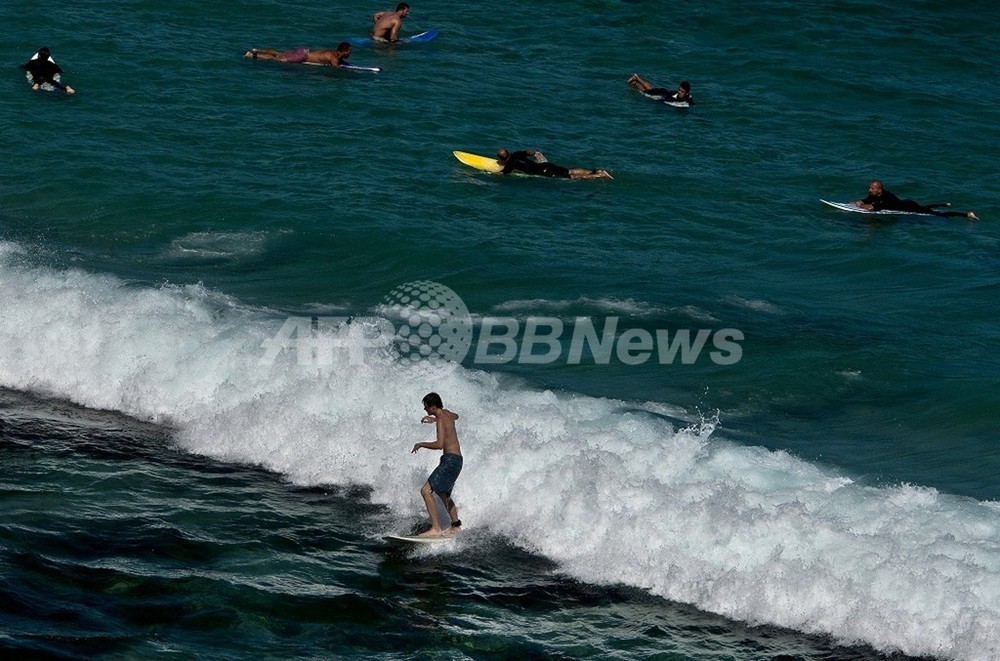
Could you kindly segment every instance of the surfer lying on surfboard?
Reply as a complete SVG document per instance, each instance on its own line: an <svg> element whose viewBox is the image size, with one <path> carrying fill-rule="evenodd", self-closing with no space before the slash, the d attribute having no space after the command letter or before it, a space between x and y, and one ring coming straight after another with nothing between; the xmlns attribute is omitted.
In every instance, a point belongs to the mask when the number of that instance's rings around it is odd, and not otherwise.
<svg viewBox="0 0 1000 661"><path fill-rule="evenodd" d="M972 220L980 220L972 210L967 212L951 211L939 211L934 207L949 206L949 203L922 205L910 199L901 200L893 193L884 189L883 181L876 179L871 181L868 191L869 195L862 200L854 201L854 205L869 211L901 211L915 213L922 213L945 217L966 217Z"/></svg>
<svg viewBox="0 0 1000 661"><path fill-rule="evenodd" d="M628 84L646 95L672 105L685 106L691 106L695 105L694 100L690 93L691 86L688 81L681 82L677 90L671 90L667 88L657 88L652 86L649 82L642 79L639 75L634 73L628 80Z"/></svg>
<svg viewBox="0 0 1000 661"><path fill-rule="evenodd" d="M510 152L504 148L500 148L497 152L497 160L503 167L500 174L508 174L514 172L520 172L524 174L557 178L582 179L613 178L609 172L603 169L566 168L549 162L541 152L536 150L529 150Z"/></svg>
<svg viewBox="0 0 1000 661"><path fill-rule="evenodd" d="M253 49L245 53L245 57L257 60L276 60L282 62L300 64L304 63L326 65L337 67L347 64L346 60L351 55L351 44L347 42L341 42L336 49L314 49L300 48L281 51L274 49Z"/></svg>
<svg viewBox="0 0 1000 661"><path fill-rule="evenodd" d="M19 66L30 74L33 90L39 90L44 84L48 84L69 94L74 94L75 90L70 86L62 84L57 77L63 71L52 58L49 48L42 47L24 64Z"/></svg>

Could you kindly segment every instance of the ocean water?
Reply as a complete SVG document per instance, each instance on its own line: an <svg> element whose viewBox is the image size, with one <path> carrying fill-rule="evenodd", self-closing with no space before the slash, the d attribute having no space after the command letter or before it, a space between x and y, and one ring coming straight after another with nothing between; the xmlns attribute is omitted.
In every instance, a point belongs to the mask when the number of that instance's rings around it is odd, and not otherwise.
<svg viewBox="0 0 1000 661"><path fill-rule="evenodd" d="M0 648L9 653L75 657L334 657L771 659L996 658L1000 655L1000 427L997 299L1000 294L998 8L971 2L552 3L414 3L403 32L442 31L431 44L356 48L351 62L384 68L377 76L247 61L247 48L325 46L366 33L375 5L303 2L58 2L0 8L0 51L8 64L0 88L0 447L5 465L0 523ZM437 456L409 449L432 435L420 424L422 395L434 389L455 412L466 465L454 493L466 531L444 548L404 550L384 545L381 535L421 529L427 519L418 491ZM384 336L354 332L399 310L388 305L406 284L426 292L448 287L468 312L470 351L439 370L393 358ZM614 180L573 182L484 175L459 164L451 150L488 154L500 147L538 149L563 166L608 168ZM975 210L982 219L880 218L837 212L818 201L859 199L875 176L900 196ZM31 91L15 66L47 44L77 95ZM644 98L625 84L633 71L664 87L691 80L696 107L681 111ZM573 334L589 325L594 337L573 360ZM274 344L292 326L306 343Z"/></svg>

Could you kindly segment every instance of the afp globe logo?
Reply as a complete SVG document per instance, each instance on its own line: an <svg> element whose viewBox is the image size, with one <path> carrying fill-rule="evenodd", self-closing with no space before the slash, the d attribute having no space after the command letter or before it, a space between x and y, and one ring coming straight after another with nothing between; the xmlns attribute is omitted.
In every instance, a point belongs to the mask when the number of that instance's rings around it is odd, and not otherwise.
<svg viewBox="0 0 1000 661"><path fill-rule="evenodd" d="M438 282L422 280L407 283L397 286L383 299L383 307L388 321L397 329L393 338L393 345L402 365L413 371L437 373L444 370L451 370L463 360L472 344L473 326L470 314L462 299L450 288Z"/></svg>

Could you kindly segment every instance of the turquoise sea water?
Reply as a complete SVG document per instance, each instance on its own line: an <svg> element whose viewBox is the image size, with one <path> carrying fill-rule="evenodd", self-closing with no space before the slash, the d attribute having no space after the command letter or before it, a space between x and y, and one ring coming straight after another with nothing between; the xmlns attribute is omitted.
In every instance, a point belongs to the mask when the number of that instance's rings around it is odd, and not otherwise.
<svg viewBox="0 0 1000 661"><path fill-rule="evenodd" d="M636 2L415 4L404 31L442 30L428 45L356 48L353 63L384 68L377 76L244 60L250 47L330 46L366 33L375 5L180 1L0 7L0 52L9 74L0 80L0 375L5 507L0 519L4 648L72 655L415 655L715 658L867 658L883 654L988 660L1000 654L1000 454L997 450L1000 263L996 9L979 3L760 2L674 6ZM564 323L563 350L578 317L646 333L738 330L739 360L719 365L706 350L693 361L565 360L476 363L474 347L458 369L430 378L384 362L312 364L290 351L263 365L266 344L289 318L373 317L397 286L417 281L442 283L462 298L480 343L491 319L531 320ZM417 491L437 458L408 449L429 436L418 402L430 389L457 411L466 467L455 494L467 530L451 550L402 554L383 547L381 535L415 527L426 519ZM455 161L452 149L489 154L499 147L540 149L557 164L610 169L613 181L570 182L484 175ZM869 222L818 203L862 198L873 176L901 196L973 210L984 220L904 218ZM47 44L78 94L33 93L15 66ZM644 98L624 83L633 71L661 86L691 80L696 108L680 111Z"/></svg>

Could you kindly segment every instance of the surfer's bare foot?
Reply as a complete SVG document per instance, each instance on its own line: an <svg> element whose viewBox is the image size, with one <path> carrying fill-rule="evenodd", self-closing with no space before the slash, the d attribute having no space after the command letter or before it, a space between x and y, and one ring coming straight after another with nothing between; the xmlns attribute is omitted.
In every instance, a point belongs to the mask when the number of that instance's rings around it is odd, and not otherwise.
<svg viewBox="0 0 1000 661"><path fill-rule="evenodd" d="M65 90L67 94L73 94L76 92L75 91L72 87L68 86L66 86L66 90Z"/></svg>
<svg viewBox="0 0 1000 661"><path fill-rule="evenodd" d="M429 529L429 530L419 534L417 537L438 537L442 536L442 531L440 530Z"/></svg>
<svg viewBox="0 0 1000 661"><path fill-rule="evenodd" d="M974 212L970 211L966 215L970 220L977 221L979 220L979 218Z"/></svg>

